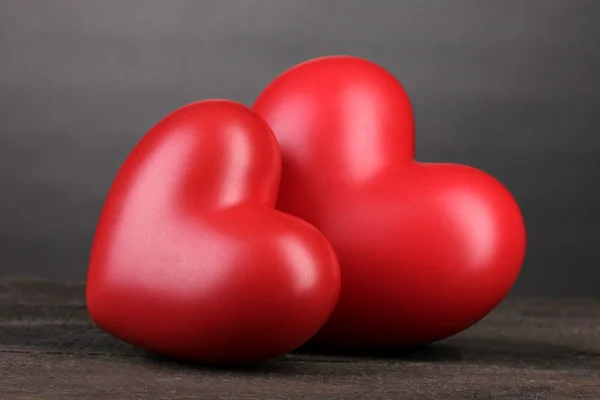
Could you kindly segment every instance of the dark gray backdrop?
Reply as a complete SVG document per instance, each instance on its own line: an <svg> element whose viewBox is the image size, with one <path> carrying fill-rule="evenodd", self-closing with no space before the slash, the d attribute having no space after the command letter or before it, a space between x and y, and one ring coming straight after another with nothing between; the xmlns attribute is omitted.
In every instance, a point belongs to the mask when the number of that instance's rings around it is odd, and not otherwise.
<svg viewBox="0 0 600 400"><path fill-rule="evenodd" d="M522 208L528 228L528 256L514 293L569 295L600 295L600 267L596 231L600 218L596 189L600 181L600 162L592 162L600 153L599 91L600 75L600 0L485 1L315 0L97 1L44 1L0 0L0 275L31 275L62 279L84 279L96 221L109 186L123 159L141 136L168 112L190 101L213 97L231 98L248 104L273 77L294 64L316 56L345 53L369 58L390 70L402 81L414 103L417 125L417 150L420 160L459 162L476 166L498 177L514 194Z"/></svg>

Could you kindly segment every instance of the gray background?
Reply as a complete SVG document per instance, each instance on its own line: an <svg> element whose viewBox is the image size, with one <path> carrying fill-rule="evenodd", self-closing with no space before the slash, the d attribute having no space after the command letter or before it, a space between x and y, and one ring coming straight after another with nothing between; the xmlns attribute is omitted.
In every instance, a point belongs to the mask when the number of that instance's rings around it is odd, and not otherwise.
<svg viewBox="0 0 600 400"><path fill-rule="evenodd" d="M143 134L165 114L190 101L213 97L231 98L249 104L271 79L291 65L316 56L341 53L366 57L386 67L402 81L414 103L417 127L417 150L420 160L459 162L476 166L496 176L512 191L522 208L528 228L528 256L514 292L547 295L600 295L600 253L595 233L600 219L596 188L600 182L600 162L593 166L593 159L600 154L599 88L600 78L600 2L596 0L492 1L307 0L115 1L44 1L0 0L0 275L31 275L62 279L84 279L95 225L106 193L123 159Z"/></svg>

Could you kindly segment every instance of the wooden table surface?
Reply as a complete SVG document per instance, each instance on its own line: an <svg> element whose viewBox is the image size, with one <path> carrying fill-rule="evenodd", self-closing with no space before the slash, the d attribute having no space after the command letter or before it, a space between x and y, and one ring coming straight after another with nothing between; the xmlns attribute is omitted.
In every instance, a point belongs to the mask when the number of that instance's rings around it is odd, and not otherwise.
<svg viewBox="0 0 600 400"><path fill-rule="evenodd" d="M448 340L408 352L391 351L356 355L293 354L252 367L220 369L178 363L153 356L120 342L97 329L88 318L84 302L83 284L0 279L0 400L25 399L256 399L260 400L281 399L445 399L600 399L600 299L509 299L476 326Z"/></svg>

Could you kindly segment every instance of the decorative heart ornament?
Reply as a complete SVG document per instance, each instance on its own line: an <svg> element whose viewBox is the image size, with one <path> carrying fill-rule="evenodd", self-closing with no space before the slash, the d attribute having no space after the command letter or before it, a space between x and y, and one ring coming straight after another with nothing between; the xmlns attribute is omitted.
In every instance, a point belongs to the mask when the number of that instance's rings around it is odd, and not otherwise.
<svg viewBox="0 0 600 400"><path fill-rule="evenodd" d="M111 188L98 224L92 250L87 283L87 302L89 313L96 324L117 338L150 351L179 359L218 364L243 363L264 360L290 351L306 342L322 327L335 307L340 289L340 271L335 253L323 235L305 221L274 209L280 178L281 156L276 140L267 124L247 107L231 101L213 100L193 103L177 110L161 121L144 136L124 162Z"/></svg>
<svg viewBox="0 0 600 400"><path fill-rule="evenodd" d="M374 63L354 57L335 56L312 60L294 67L275 79L258 98L253 108L271 127L279 142L283 158L282 180L277 208L308 221L326 235L336 251L342 270L342 288L340 300L332 317L312 343L328 347L376 348L415 345L438 340L462 331L482 318L504 298L519 275L526 248L525 228L519 208L509 191L498 181L480 170L460 165L416 162L414 158L414 121L410 101L400 83L388 72Z"/></svg>

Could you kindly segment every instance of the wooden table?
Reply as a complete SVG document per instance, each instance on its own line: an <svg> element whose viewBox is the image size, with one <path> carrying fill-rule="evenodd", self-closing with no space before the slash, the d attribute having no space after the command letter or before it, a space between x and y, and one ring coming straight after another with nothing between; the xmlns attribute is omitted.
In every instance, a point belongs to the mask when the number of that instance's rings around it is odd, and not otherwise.
<svg viewBox="0 0 600 400"><path fill-rule="evenodd" d="M152 399L358 399L540 399L600 399L600 299L509 299L480 323L463 333L440 343L406 352L391 351L357 355L321 355L297 353L253 367L230 369L215 369L164 360L124 344L97 329L88 318L84 302L84 285L74 284L0 279L0 399Z"/></svg>

